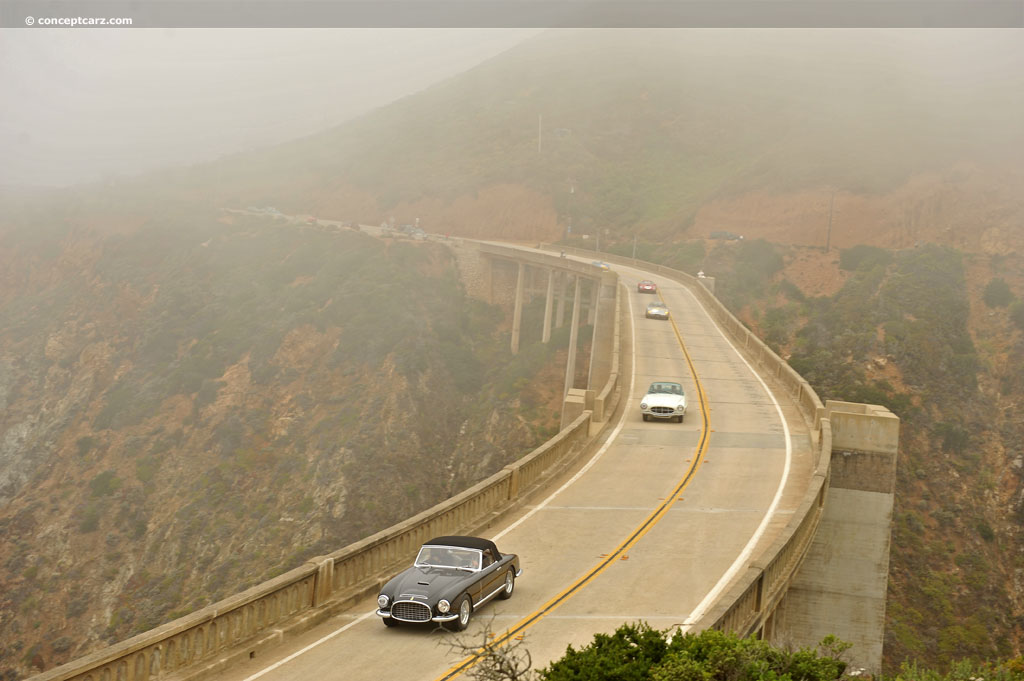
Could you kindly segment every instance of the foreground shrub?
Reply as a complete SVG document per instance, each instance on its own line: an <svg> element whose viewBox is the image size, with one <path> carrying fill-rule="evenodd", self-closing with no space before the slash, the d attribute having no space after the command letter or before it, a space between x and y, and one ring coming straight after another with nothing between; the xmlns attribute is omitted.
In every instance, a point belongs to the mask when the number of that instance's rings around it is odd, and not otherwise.
<svg viewBox="0 0 1024 681"><path fill-rule="evenodd" d="M540 672L540 678L549 681L757 681L765 679L812 681L830 681L842 677L848 665L839 658L850 646L832 637L827 637L816 650L783 651L763 641L714 630L684 634L655 630L642 623L621 625L613 635L596 634L591 644L578 650L570 646L564 656Z"/></svg>
<svg viewBox="0 0 1024 681"><path fill-rule="evenodd" d="M894 677L893 681L1024 681L1024 657L1018 657L1008 660L995 663L964 660L954 663L946 674L940 673L934 670L922 668L916 663L903 663L898 674Z"/></svg>
<svg viewBox="0 0 1024 681"><path fill-rule="evenodd" d="M988 307L1008 307L1014 300L1014 296L1006 281L1002 277L992 279L986 287L983 293L983 300Z"/></svg>

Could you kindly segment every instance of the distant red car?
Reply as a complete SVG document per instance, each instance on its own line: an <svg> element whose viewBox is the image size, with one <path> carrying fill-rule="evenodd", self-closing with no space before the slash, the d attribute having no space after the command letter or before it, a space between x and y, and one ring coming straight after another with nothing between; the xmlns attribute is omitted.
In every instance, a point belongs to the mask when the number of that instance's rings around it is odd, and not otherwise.
<svg viewBox="0 0 1024 681"><path fill-rule="evenodd" d="M657 287L655 283L651 281L647 280L643 280L638 283L638 289L637 289L639 293L657 293Z"/></svg>

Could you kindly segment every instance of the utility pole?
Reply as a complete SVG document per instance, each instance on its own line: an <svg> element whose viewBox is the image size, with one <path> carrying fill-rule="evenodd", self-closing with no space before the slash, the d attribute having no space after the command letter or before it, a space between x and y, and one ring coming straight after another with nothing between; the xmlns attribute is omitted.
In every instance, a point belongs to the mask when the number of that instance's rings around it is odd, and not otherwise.
<svg viewBox="0 0 1024 681"><path fill-rule="evenodd" d="M828 220L826 241L825 250L826 254L830 249L830 242L832 223L833 210L834 198L835 191L833 188L830 200L829 215Z"/></svg>
<svg viewBox="0 0 1024 681"><path fill-rule="evenodd" d="M574 212L574 180L569 177L570 187L568 206L569 215L568 216L568 233L572 234L572 220Z"/></svg>

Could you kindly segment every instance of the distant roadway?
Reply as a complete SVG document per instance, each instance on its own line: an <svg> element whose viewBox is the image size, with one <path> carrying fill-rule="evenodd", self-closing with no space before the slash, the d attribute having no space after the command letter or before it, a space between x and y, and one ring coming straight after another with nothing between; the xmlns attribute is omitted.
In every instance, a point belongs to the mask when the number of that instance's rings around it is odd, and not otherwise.
<svg viewBox="0 0 1024 681"><path fill-rule="evenodd" d="M461 640L480 644L484 625L499 633L509 629L521 637L537 669L562 656L568 645L585 646L596 632L611 632L625 622L642 620L658 629L691 623L789 520L804 494L812 471L810 436L796 408L783 391L763 382L723 335L685 287L644 271L615 265L629 292L623 301L630 322L623 329L625 355L635 366L633 381L605 441L573 478L554 482L550 491L490 533L501 551L519 553L524 570L509 601L493 600L479 611ZM414 626L386 628L375 614L375 597L219 677L231 681L292 681L296 679L354 681L459 678L464 657L449 649L453 634ZM638 401L654 379L682 382L690 401L684 424L642 421ZM645 304L660 297L671 309L671 321L644 319ZM636 282L648 278L659 285L658 295L636 293Z"/></svg>

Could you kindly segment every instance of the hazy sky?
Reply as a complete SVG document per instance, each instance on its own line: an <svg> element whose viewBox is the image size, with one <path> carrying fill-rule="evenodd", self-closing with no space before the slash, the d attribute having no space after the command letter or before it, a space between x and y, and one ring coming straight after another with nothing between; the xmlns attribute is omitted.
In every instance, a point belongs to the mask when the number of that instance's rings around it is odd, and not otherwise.
<svg viewBox="0 0 1024 681"><path fill-rule="evenodd" d="M462 72L540 32L536 29L81 29L29 30L0 29L0 185L64 185L93 181L173 165L185 165L252 148L266 146L323 130ZM996 85L1019 97L1021 53L1020 31L846 31L703 32L699 35L735 56L755 59L766 50L793 52L795 69L819 68L798 46L809 40L837 40L855 47L868 63L876 45L888 45L888 59L899 58L901 46L907 63L929 79L944 78L954 81L947 107L971 107L971 88ZM1017 71L1017 77L1000 86L1006 74Z"/></svg>
<svg viewBox="0 0 1024 681"><path fill-rule="evenodd" d="M228 153L271 144L322 130L461 72L539 32L533 29L327 29L311 30L255 29L17 30L0 31L0 185L66 185L214 158Z"/></svg>

